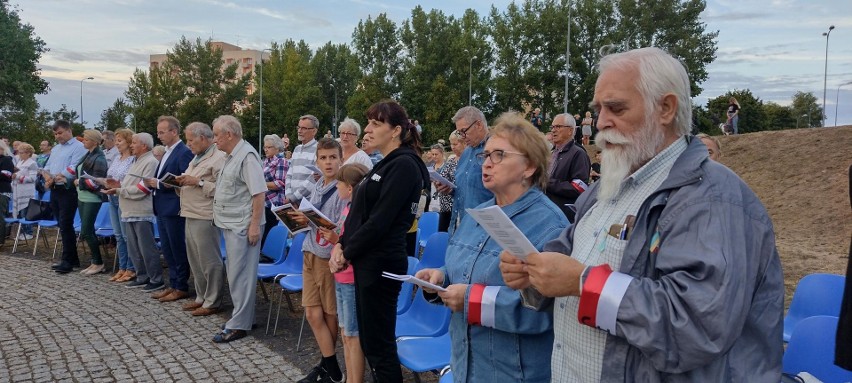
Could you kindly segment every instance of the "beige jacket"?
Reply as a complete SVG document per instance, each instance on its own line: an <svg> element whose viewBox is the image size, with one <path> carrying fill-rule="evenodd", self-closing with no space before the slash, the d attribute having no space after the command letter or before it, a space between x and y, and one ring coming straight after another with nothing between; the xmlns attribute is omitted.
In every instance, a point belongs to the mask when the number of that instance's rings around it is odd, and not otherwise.
<svg viewBox="0 0 852 383"><path fill-rule="evenodd" d="M143 155L138 157L122 181L118 192L120 209L122 218L129 218L150 217L154 217L152 191L140 184L141 179L137 177L131 176L131 174L149 178L154 177L159 163L150 150Z"/></svg>
<svg viewBox="0 0 852 383"><path fill-rule="evenodd" d="M204 181L203 188L195 185L189 186L184 186L179 189L181 211L180 216L188 218L213 221L213 199L215 192L217 179L225 161L226 154L213 146L200 160L193 159L184 174L199 178Z"/></svg>

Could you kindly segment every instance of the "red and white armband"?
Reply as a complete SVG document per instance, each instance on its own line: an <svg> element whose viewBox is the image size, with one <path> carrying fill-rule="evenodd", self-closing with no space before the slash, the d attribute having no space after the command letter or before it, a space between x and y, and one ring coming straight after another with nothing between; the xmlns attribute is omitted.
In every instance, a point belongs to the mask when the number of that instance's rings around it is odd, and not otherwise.
<svg viewBox="0 0 852 383"><path fill-rule="evenodd" d="M500 286L486 286L482 284L472 284L470 290L468 301L468 323L472 325L477 325L494 328L495 324L495 319L496 299L500 289Z"/></svg>
<svg viewBox="0 0 852 383"><path fill-rule="evenodd" d="M144 180L142 180L135 186L146 195L148 195L152 193L152 189L148 188L145 184Z"/></svg>
<svg viewBox="0 0 852 383"><path fill-rule="evenodd" d="M606 264L589 268L588 275L582 285L578 311L578 319L580 323L588 326L602 329L616 336L616 320L619 306L629 285L634 278L628 275L614 271Z"/></svg>

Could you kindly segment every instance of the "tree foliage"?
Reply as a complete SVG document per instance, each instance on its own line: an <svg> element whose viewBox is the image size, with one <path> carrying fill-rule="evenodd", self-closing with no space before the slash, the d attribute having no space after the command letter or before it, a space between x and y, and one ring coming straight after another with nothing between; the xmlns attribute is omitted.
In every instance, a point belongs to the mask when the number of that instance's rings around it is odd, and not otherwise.
<svg viewBox="0 0 852 383"><path fill-rule="evenodd" d="M101 113L100 120L95 126L95 128L102 131L107 130L114 131L121 128L126 128L131 114L131 108L125 101L123 98L118 98L112 105Z"/></svg>
<svg viewBox="0 0 852 383"><path fill-rule="evenodd" d="M821 127L823 118L824 118L822 108L817 101L817 97L812 93L808 92L797 91L793 96L793 101L791 107L792 118L796 118L801 119L801 126L808 126L806 121L809 121L809 127Z"/></svg>
<svg viewBox="0 0 852 383"><path fill-rule="evenodd" d="M730 97L734 97L739 103L741 108L739 112L738 131L740 134L745 133L761 131L768 129L768 123L763 105L763 101L753 95L749 89L737 90L729 92L724 95L708 100L707 107L708 112L712 118L718 118L721 123L727 120L726 112L729 104Z"/></svg>
<svg viewBox="0 0 852 383"><path fill-rule="evenodd" d="M4 114L18 111L33 112L38 108L34 95L47 93L48 83L40 77L40 71L36 66L42 54L48 51L45 42L35 34L33 25L21 23L17 8L10 5L8 0L0 0L0 56L0 99L0 111Z"/></svg>

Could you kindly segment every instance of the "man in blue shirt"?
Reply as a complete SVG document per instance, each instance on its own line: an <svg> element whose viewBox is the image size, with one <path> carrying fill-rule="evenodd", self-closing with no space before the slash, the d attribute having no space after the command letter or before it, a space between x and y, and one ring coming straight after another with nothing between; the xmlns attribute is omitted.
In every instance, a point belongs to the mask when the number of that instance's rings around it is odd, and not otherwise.
<svg viewBox="0 0 852 383"><path fill-rule="evenodd" d="M440 193L453 195L452 215L448 232L452 235L461 220L466 213L465 209L475 207L492 198L493 194L485 188L482 182L482 165L475 156L483 151L489 132L487 122L483 113L477 108L470 106L466 106L457 111L452 120L460 137L464 140L467 146L458 161L455 177L455 189L435 183L436 189Z"/></svg>
<svg viewBox="0 0 852 383"><path fill-rule="evenodd" d="M76 166L87 151L80 141L74 138L70 123L64 120L57 120L52 127L57 144L52 150L44 169L45 188L51 190L50 205L58 224L63 246L61 262L52 266L53 270L60 274L65 274L80 266L76 244L76 235L73 225L74 217L78 204L77 191L73 184L76 174Z"/></svg>

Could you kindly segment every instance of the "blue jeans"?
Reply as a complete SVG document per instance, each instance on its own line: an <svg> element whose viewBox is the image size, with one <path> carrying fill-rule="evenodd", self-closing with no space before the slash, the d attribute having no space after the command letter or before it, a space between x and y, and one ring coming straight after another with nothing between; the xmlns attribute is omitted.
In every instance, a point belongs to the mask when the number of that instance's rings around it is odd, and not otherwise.
<svg viewBox="0 0 852 383"><path fill-rule="evenodd" d="M109 210L111 225L112 225L116 242L116 251L120 270L125 270L136 271L128 255L126 240L126 237L124 233L124 223L120 221L121 213L119 206L119 198L116 196L109 196Z"/></svg>
<svg viewBox="0 0 852 383"><path fill-rule="evenodd" d="M339 325L343 330L344 336L348 336L355 337L359 336L355 300L355 288L354 284L346 284L335 282L335 287L337 306L337 313Z"/></svg>

